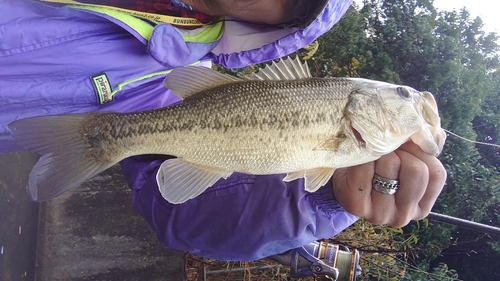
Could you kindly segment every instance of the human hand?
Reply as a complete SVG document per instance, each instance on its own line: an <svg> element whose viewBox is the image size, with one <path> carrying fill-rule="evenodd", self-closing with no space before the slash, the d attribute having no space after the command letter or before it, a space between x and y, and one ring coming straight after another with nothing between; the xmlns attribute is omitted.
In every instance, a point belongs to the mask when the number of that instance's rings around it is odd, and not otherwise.
<svg viewBox="0 0 500 281"><path fill-rule="evenodd" d="M410 220L417 220L425 218L429 213L444 185L447 176L444 167L437 158L424 152L414 142L407 142L393 152L380 158L376 161L348 168L337 169L332 177L334 193L340 205L348 212L363 218L374 224L386 224L396 227L400 227L408 224ZM374 173L386 179L399 179L400 187L394 195L388 195L372 189L372 181Z"/></svg>

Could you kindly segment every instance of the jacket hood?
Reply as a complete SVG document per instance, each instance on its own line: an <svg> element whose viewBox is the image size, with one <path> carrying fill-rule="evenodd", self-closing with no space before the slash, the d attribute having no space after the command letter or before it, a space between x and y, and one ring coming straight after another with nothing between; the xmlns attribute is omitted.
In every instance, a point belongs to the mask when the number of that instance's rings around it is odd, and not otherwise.
<svg viewBox="0 0 500 281"><path fill-rule="evenodd" d="M278 29L261 28L257 26L234 21L226 21L225 32L218 45L215 47L210 55L214 63L222 65L227 68L240 68L253 64L281 58L290 54L308 45L332 28L340 19L345 13L352 3L352 0L330 0L323 11L310 25L303 29L292 28Z"/></svg>

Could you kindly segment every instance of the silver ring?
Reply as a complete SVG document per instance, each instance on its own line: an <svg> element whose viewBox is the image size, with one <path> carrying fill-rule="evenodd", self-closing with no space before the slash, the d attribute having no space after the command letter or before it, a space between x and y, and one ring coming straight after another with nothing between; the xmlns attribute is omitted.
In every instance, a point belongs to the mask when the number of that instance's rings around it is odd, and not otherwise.
<svg viewBox="0 0 500 281"><path fill-rule="evenodd" d="M375 190L384 194L392 195L396 193L399 187L399 181L397 180L392 180L384 178L376 174L375 173L372 183L372 185Z"/></svg>

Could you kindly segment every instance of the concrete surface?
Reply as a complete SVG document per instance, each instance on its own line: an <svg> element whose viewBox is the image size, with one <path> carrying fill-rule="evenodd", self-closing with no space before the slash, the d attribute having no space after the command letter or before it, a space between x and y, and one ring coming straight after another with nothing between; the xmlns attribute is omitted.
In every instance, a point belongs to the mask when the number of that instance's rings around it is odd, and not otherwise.
<svg viewBox="0 0 500 281"><path fill-rule="evenodd" d="M38 157L34 154L26 153L9 153L11 154L0 155L0 280L5 281L34 280L35 271L34 267L38 224L38 216L39 204L29 201L25 188L28 174Z"/></svg>
<svg viewBox="0 0 500 281"><path fill-rule="evenodd" d="M34 279L20 279L8 276L0 281L18 280L57 281L96 280L183 280L183 253L178 251L163 248L158 242L155 235L144 220L136 214L131 203L131 195L119 167L116 166L86 182L82 186L55 199L40 204L40 209L37 236L35 271Z"/></svg>

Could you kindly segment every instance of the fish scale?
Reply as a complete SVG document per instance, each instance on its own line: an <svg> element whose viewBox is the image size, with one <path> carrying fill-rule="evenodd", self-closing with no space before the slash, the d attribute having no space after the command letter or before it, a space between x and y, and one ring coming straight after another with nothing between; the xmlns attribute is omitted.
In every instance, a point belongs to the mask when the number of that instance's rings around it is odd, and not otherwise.
<svg viewBox="0 0 500 281"><path fill-rule="evenodd" d="M340 120L343 114L342 109L347 100L347 93L343 97L330 91L311 91L310 88L334 88L338 80L313 79L315 80L272 82L249 81L215 88L194 97L177 106L136 114L116 114L102 123L104 128L95 130L104 138L113 141L120 138L128 146L123 150L132 155L149 153L175 155L198 164L235 169L240 172L263 174L283 172L290 166L284 154L293 142L304 150L303 154L310 152L317 144L334 133L335 127L331 125L331 120ZM282 164L286 166L278 170L264 169L251 169L252 165L260 164L270 157L283 159ZM107 127L119 127L118 135L110 134L102 136L103 132L107 132ZM215 161L223 150L231 151L228 156ZM311 118L312 114L320 118ZM113 126L104 123L111 122ZM268 94L271 87L272 93Z"/></svg>

